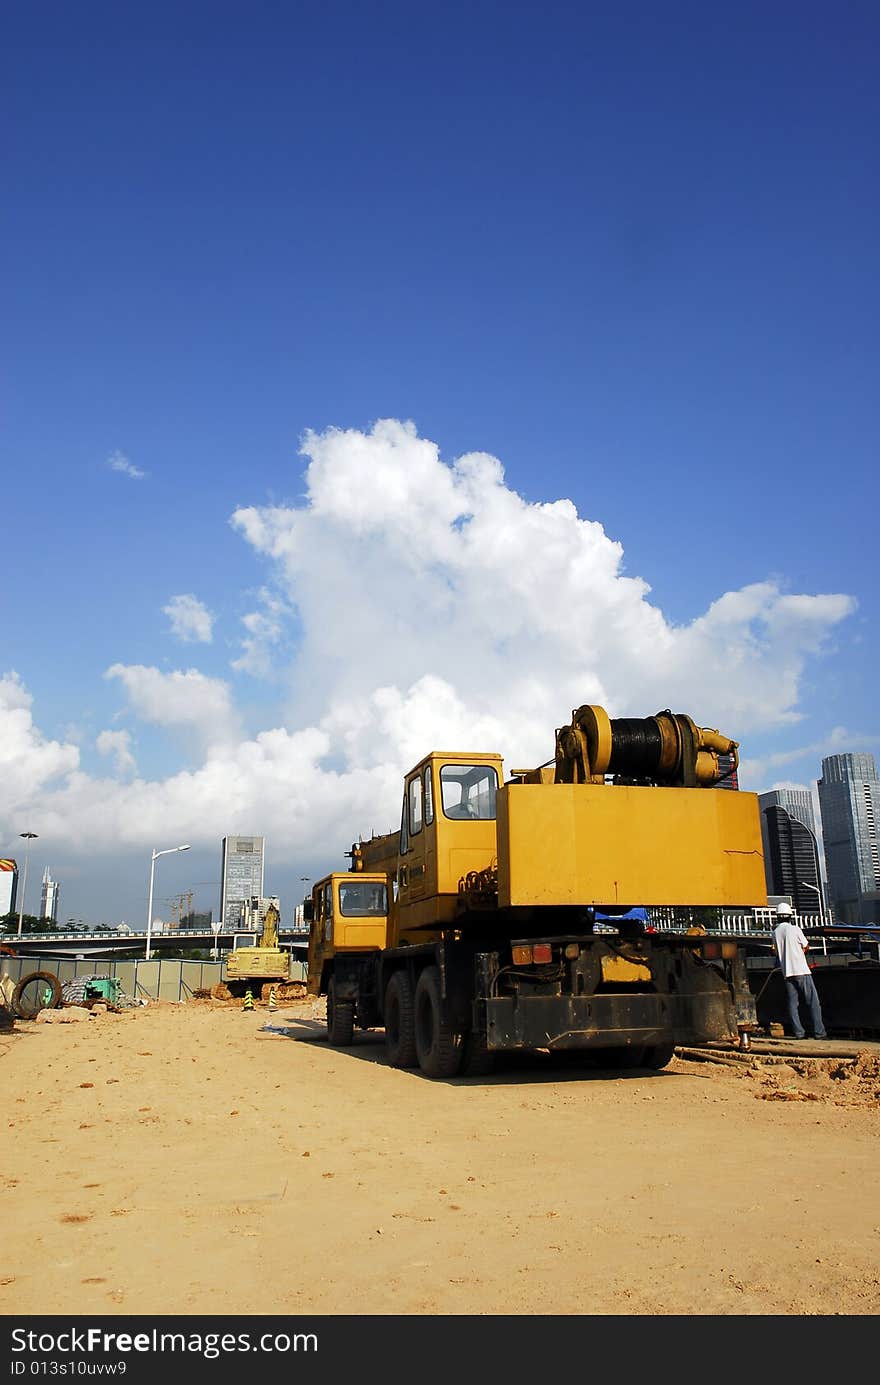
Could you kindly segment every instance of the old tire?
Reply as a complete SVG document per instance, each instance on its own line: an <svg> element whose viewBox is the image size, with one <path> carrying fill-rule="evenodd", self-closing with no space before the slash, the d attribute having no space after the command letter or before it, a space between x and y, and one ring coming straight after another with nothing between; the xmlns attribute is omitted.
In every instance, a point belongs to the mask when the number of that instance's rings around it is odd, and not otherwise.
<svg viewBox="0 0 880 1385"><path fill-rule="evenodd" d="M346 1047L352 1045L354 1022L354 1006L351 1000L337 998L335 977L331 977L328 985L327 998L327 1018L328 1040L331 1045L338 1047Z"/></svg>
<svg viewBox="0 0 880 1385"><path fill-rule="evenodd" d="M415 1017L414 988L411 978L406 972L398 971L390 977L385 994L384 1010L386 1055L390 1066L403 1069L416 1067L418 1062L415 1040Z"/></svg>
<svg viewBox="0 0 880 1385"><path fill-rule="evenodd" d="M43 971L39 971L26 974L20 979L12 994L11 1005L14 1014L23 1019L32 1019L42 1009L56 1008L60 1003L62 991L61 982L55 974Z"/></svg>
<svg viewBox="0 0 880 1385"><path fill-rule="evenodd" d="M431 1078L451 1078L459 1071L462 1058L461 1040L444 1011L441 996L440 975L436 966L428 966L420 973L415 992L415 1045L419 1067L425 1075Z"/></svg>

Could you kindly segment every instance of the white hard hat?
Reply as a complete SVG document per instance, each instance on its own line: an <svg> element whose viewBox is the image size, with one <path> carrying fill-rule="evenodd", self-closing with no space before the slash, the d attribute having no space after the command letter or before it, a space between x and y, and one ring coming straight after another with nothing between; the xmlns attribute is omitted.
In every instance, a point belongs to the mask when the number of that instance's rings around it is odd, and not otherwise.
<svg viewBox="0 0 880 1385"><path fill-rule="evenodd" d="M776 912L777 916L792 916L794 911L789 903L782 901L776 907Z"/></svg>

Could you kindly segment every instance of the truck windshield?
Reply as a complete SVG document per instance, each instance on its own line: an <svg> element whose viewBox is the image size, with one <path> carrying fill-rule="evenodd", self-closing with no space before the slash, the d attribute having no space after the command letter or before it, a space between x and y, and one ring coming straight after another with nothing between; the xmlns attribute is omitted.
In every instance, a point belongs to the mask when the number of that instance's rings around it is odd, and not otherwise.
<svg viewBox="0 0 880 1385"><path fill-rule="evenodd" d="M359 881L339 885L339 908L342 915L348 917L379 917L387 915L387 889L383 883L372 881Z"/></svg>
<svg viewBox="0 0 880 1385"><path fill-rule="evenodd" d="M489 765L456 765L444 765L440 771L441 792L443 812L447 818L460 819L494 820L496 816L497 773L494 767Z"/></svg>

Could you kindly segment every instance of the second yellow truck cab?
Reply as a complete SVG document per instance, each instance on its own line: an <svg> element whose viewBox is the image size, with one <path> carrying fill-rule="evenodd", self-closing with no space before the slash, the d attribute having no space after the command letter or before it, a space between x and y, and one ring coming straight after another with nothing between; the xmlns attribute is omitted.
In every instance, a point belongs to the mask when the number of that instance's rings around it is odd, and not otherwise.
<svg viewBox="0 0 880 1385"><path fill-rule="evenodd" d="M316 883L312 890L312 912L308 950L307 992L311 994L327 993L328 1028L333 1044L350 1043L354 1024L354 998L346 984L348 959L377 956L388 944L388 879L385 874L372 872L333 872Z"/></svg>

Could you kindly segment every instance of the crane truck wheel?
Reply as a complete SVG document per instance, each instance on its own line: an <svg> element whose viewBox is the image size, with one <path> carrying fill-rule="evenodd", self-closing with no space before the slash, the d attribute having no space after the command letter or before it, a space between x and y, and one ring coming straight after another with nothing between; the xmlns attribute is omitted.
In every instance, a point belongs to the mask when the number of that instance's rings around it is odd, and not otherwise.
<svg viewBox="0 0 880 1385"><path fill-rule="evenodd" d="M420 973L415 992L415 1044L419 1067L424 1074L431 1078L451 1078L459 1071L462 1059L461 1037L454 1029L444 1010L442 1002L439 969L435 966L428 966Z"/></svg>
<svg viewBox="0 0 880 1385"><path fill-rule="evenodd" d="M655 1070L659 1070L667 1066L674 1055L674 1043L667 1043L662 1045L650 1046L643 1051L642 1066Z"/></svg>
<svg viewBox="0 0 880 1385"><path fill-rule="evenodd" d="M392 974L386 988L384 1005L386 1053L390 1066L398 1068L414 1068L418 1063L415 1040L415 1011L413 982L406 972L399 971Z"/></svg>
<svg viewBox="0 0 880 1385"><path fill-rule="evenodd" d="M354 1022L354 1007L351 1000L337 998L335 977L331 977L328 984L327 997L327 1018L328 1040L332 1046L345 1047L352 1045Z"/></svg>
<svg viewBox="0 0 880 1385"><path fill-rule="evenodd" d="M485 1033L479 1030L472 1028L464 1037L462 1050L461 1075L471 1077L486 1076L492 1073L494 1069L494 1055L487 1045Z"/></svg>

